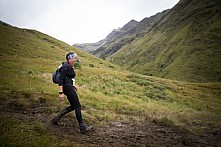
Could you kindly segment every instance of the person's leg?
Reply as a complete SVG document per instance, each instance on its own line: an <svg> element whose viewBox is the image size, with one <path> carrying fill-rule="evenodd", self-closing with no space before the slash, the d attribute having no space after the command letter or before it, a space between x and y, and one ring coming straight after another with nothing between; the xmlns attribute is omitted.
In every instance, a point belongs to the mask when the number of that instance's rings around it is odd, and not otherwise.
<svg viewBox="0 0 221 147"><path fill-rule="evenodd" d="M61 117L70 112L74 110L74 107L73 106L69 106L67 107L61 111L58 115L51 120L52 123L54 124L58 124L61 118Z"/></svg>
<svg viewBox="0 0 221 147"><path fill-rule="evenodd" d="M79 124L82 123L83 123L81 109L81 105L79 101L78 96L75 90L72 88L71 90L65 91L65 95L66 95L71 106L75 109L75 113L77 120Z"/></svg>
<svg viewBox="0 0 221 147"><path fill-rule="evenodd" d="M72 107L73 106L75 110L75 113L77 120L79 124L80 130L81 133L85 133L93 127L86 127L84 123L83 122L81 110L81 105L79 101L78 96L76 92L73 88L72 86L72 89L68 88L66 88L70 90L64 92L66 95Z"/></svg>

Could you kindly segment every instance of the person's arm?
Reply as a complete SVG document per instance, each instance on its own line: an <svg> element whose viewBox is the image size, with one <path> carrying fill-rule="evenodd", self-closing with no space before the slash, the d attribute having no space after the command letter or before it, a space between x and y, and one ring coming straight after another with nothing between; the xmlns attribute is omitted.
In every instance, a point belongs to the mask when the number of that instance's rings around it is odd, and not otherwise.
<svg viewBox="0 0 221 147"><path fill-rule="evenodd" d="M64 99L63 86L58 86L59 91L58 89L59 93L59 98L62 102Z"/></svg>
<svg viewBox="0 0 221 147"><path fill-rule="evenodd" d="M68 72L67 67L66 68L64 64L61 69L61 74L59 78L59 82L58 86L59 84L58 88L59 98L60 100L64 100L63 86L65 78L66 78L67 72L67 70Z"/></svg>

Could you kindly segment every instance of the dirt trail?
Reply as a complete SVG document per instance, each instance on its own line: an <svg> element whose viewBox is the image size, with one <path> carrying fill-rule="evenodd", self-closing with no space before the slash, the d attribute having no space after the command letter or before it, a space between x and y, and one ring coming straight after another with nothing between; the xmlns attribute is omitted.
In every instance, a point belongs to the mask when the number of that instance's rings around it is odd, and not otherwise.
<svg viewBox="0 0 221 147"><path fill-rule="evenodd" d="M220 141L221 135L220 131L216 132L207 133L201 136L194 136L186 133L176 128L174 128L165 124L151 123L139 124L133 121L127 122L113 122L103 127L93 125L93 129L85 135L79 133L79 129L77 123L70 119L70 117L65 116L61 119L64 125L52 125L50 120L53 116L45 113L45 108L44 104L40 104L34 107L35 108L30 108L26 111L21 111L15 106L9 104L0 107L1 113L9 113L15 117L23 121L27 122L38 121L42 123L46 126L47 130L58 137L64 137L69 139L75 142L81 146L129 146L177 146L217 146L221 146L221 142Z"/></svg>

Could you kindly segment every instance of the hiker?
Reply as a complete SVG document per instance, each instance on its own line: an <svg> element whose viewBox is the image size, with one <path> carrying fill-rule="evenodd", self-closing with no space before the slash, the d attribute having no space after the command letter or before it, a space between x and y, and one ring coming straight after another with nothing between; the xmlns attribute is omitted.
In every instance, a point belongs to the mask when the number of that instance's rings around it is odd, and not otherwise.
<svg viewBox="0 0 221 147"><path fill-rule="evenodd" d="M66 58L67 62L63 63L62 67L61 68L61 73L60 75L58 84L59 88L59 98L62 102L64 99L64 95L66 95L68 100L70 104L71 105L67 107L62 111L55 117L51 120L53 124L59 125L61 117L70 112L75 110L75 114L80 128L80 133L84 134L85 133L91 128L89 127L88 127L83 123L81 109L81 105L79 101L77 93L76 94L77 89L73 84L73 77L74 79L76 75L74 69L74 64L77 60L77 54L74 52L69 52L66 54Z"/></svg>

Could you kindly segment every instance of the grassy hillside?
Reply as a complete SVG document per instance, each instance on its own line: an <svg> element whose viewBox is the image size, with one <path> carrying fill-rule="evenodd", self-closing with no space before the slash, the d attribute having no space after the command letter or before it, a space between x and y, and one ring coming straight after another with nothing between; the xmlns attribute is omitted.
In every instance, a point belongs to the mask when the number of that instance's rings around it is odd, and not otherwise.
<svg viewBox="0 0 221 147"><path fill-rule="evenodd" d="M156 21L158 21L161 17L162 16L167 13L167 10L166 10L148 18L145 18L139 22L132 20L123 26L123 27L113 31L105 38L106 42L106 43L101 46L91 53L96 56L103 59L108 60L110 56L119 50L124 46L127 44L128 44L137 38L139 38L145 35L146 33Z"/></svg>
<svg viewBox="0 0 221 147"><path fill-rule="evenodd" d="M122 47L118 52L111 56L111 61L132 71L136 71L140 73L170 79L192 82L216 82L221 80L221 41L221 14L220 7L221 5L219 0L182 0L156 23L153 26L145 36L141 38L138 38L134 41Z"/></svg>
<svg viewBox="0 0 221 147"><path fill-rule="evenodd" d="M189 83L169 80L137 74L124 70L120 67L116 66L78 50L66 44L47 35L34 30L21 29L8 25L4 23L0 23L0 34L1 39L0 46L0 71L1 75L0 111L1 115L0 122L0 144L3 146L104 146L139 146L143 145L152 146L158 146L164 144L170 146L176 145L195 146L200 145L204 146L219 145L221 123L221 83ZM64 59L66 52L72 50L77 52L82 63L81 69L76 69L77 75L76 82L79 88L78 93L82 106L84 121L88 124L93 125L94 129L89 135L81 135L78 129L78 125L73 114L69 114L61 120L67 125L63 126L51 126L50 119L68 103L66 99L64 102L59 102L57 98L58 88L51 82L51 74L55 71L57 67Z"/></svg>

